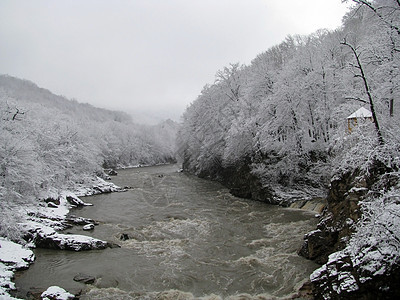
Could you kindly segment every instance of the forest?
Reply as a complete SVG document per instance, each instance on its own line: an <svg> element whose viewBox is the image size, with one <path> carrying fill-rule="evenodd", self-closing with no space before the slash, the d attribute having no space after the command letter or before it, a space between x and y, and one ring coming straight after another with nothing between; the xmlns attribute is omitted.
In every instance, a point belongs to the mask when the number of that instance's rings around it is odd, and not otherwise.
<svg viewBox="0 0 400 300"><path fill-rule="evenodd" d="M0 236L16 236L19 232L14 230L18 219L30 205L38 205L38 195L51 189L64 190L73 190L75 185L89 178L96 176L104 177L104 169L175 162L175 141L178 124L169 120L153 126L136 124L127 113L98 108L56 95L45 89L40 88L30 81L18 79L7 75L1 75L0 81L0 208L2 215L0 222Z"/></svg>
<svg viewBox="0 0 400 300"><path fill-rule="evenodd" d="M289 36L281 43L260 54L247 66L235 63L217 72L215 82L204 87L200 95L185 112L183 126L179 136L180 153L184 159L185 168L202 176L216 178L221 170L232 165L251 164L251 171L267 184L294 184L300 182L317 185L329 183L332 169L365 166L376 156L383 155L376 146L377 139L381 139L385 148L398 143L399 117L399 104L397 100L399 92L399 32L395 24L399 23L399 6L396 1L378 1L376 5L387 5L379 14L365 5L354 7L344 18L342 27L334 31L320 30L308 36ZM350 135L346 118L362 106L373 111L377 119L375 124L361 124ZM379 124L379 129L374 128Z"/></svg>
<svg viewBox="0 0 400 300"><path fill-rule="evenodd" d="M398 278L400 239L399 223L400 183L400 104L398 100L400 91L400 2L392 0L352 0L352 6L343 18L341 27L333 31L321 30L306 36L288 36L284 41L260 54L248 65L233 63L217 72L214 83L205 85L197 99L191 103L183 116L183 124L178 135L178 146L184 169L203 177L221 181L238 195L275 204L277 191L284 187L310 189L325 189L328 194L328 207L321 219L316 231L306 236L305 256L324 264L311 277L316 297L327 299L352 299L359 297L370 299L398 297L399 291L393 278ZM355 120L348 117L361 108L368 109L370 116ZM322 249L319 254L311 253L318 247Z"/></svg>
<svg viewBox="0 0 400 300"><path fill-rule="evenodd" d="M289 36L283 41L256 56L249 65L233 63L217 71L214 82L204 86L199 95L184 112L181 125L169 120L154 126L139 125L126 113L97 108L55 95L31 82L6 75L0 75L0 201L0 236L16 239L18 219L26 213L28 207L37 205L39 194L50 189L73 190L76 185L94 176L105 177L104 169L175 162L177 157L183 161L183 170L205 178L221 181L236 195L276 204L284 204L277 195L284 188L309 191L320 190L327 194L328 203L316 230L306 235L300 254L322 265L310 277L314 296L318 299L392 299L400 297L398 282L400 278L400 68L400 0L342 0L353 4L344 17L341 28L331 31L322 29L305 36ZM367 109L368 115L348 118L361 108Z"/></svg>

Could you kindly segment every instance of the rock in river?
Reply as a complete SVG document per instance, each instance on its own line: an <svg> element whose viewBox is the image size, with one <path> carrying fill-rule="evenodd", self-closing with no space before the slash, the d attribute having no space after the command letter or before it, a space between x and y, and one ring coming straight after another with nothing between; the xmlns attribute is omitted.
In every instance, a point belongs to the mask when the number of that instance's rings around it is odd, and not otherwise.
<svg viewBox="0 0 400 300"><path fill-rule="evenodd" d="M125 240L129 240L130 238L128 234L124 233L122 233L120 237L120 240L125 241Z"/></svg>
<svg viewBox="0 0 400 300"><path fill-rule="evenodd" d="M80 273L73 278L74 281L81 282L86 284L90 284L94 283L96 278L93 276Z"/></svg>
<svg viewBox="0 0 400 300"><path fill-rule="evenodd" d="M88 224L84 226L83 225L83 230L88 231L93 230L95 226L94 224Z"/></svg>
<svg viewBox="0 0 400 300"><path fill-rule="evenodd" d="M50 286L46 291L41 294L41 299L46 300L69 300L76 299L74 295L70 293L59 287L55 286Z"/></svg>

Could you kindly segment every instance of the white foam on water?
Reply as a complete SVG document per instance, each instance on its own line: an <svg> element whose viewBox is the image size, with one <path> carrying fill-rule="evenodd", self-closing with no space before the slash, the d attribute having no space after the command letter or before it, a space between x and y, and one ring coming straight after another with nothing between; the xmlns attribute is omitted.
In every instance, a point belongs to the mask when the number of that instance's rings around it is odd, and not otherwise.
<svg viewBox="0 0 400 300"><path fill-rule="evenodd" d="M88 291L79 298L82 300L107 300L111 299L126 300L224 300L279 300L290 299L296 295L294 293L284 297L278 297L267 293L252 295L245 293L240 293L226 297L222 297L219 295L213 294L200 296L196 296L189 292L186 292L174 289L157 292L129 292L116 288L98 288L91 286L93 287L89 287Z"/></svg>
<svg viewBox="0 0 400 300"><path fill-rule="evenodd" d="M160 258L167 257L182 257L188 254L185 252L184 247L188 242L187 240L177 239L168 240L148 241L139 241L131 239L123 242L122 246L128 248L134 249L138 251L138 253L144 255L148 257L156 257Z"/></svg>
<svg viewBox="0 0 400 300"><path fill-rule="evenodd" d="M153 222L152 224L136 228L126 228L125 233L127 233L130 239L120 242L122 247L138 249L141 254L154 255L162 255L166 253L183 253L183 247L188 244L189 240L193 240L195 238L203 238L210 233L210 224L205 220L197 219L181 219L170 217L169 219L161 221Z"/></svg>
<svg viewBox="0 0 400 300"><path fill-rule="evenodd" d="M214 294L198 297L195 296L191 293L173 289L164 291L156 292L127 292L117 288L100 288L92 287L79 299L84 300L89 300L93 299L104 300L108 299L131 300L195 300L193 299L202 300L223 300L220 296Z"/></svg>

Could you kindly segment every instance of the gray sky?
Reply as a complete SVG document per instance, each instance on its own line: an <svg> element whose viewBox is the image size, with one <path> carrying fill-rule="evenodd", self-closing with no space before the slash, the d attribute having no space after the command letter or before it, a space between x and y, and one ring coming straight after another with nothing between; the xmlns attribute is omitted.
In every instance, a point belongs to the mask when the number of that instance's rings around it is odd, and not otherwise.
<svg viewBox="0 0 400 300"><path fill-rule="evenodd" d="M155 119L168 117L178 120L184 109L197 97L205 83L213 83L216 72L228 64L238 62L248 65L256 55L281 42L289 34L309 34L321 28L335 29L340 26L346 7L340 0L105 0L0 0L0 73L30 80L55 93L100 107L142 114L151 112Z"/></svg>

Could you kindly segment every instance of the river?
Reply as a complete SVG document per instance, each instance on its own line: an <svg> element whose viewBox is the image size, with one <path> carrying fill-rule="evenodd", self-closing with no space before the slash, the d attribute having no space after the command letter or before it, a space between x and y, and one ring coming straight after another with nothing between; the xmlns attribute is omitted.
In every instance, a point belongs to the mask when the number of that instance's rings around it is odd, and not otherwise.
<svg viewBox="0 0 400 300"><path fill-rule="evenodd" d="M121 170L112 180L116 185L133 187L126 192L97 195L85 198L86 202L93 203L94 206L71 210L71 214L97 220L100 224L91 232L83 231L79 226L66 231L88 235L119 244L121 248L79 252L35 249L36 261L29 269L20 273L15 280L19 297L25 297L28 292L43 291L54 284L74 293L82 290L82 299L185 299L202 297L206 299L223 298L234 298L244 294L254 297L261 295L266 298L277 297L289 297L300 287L317 265L297 255L305 233L315 228L317 221L311 212L283 208L232 196L229 191L218 183L200 179L192 175L177 172L177 164ZM97 277L94 284L86 285L73 281L73 277L80 272ZM130 238L124 241L119 238L126 233Z"/></svg>

